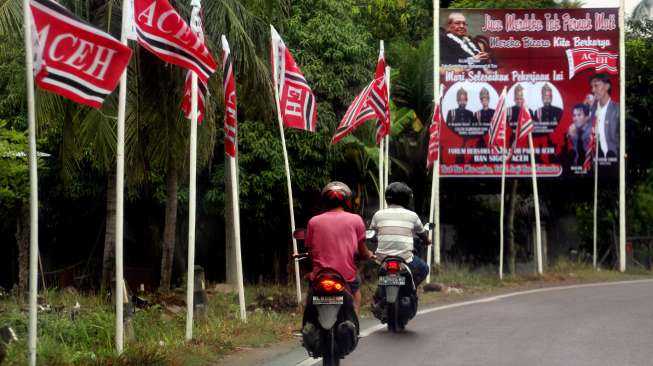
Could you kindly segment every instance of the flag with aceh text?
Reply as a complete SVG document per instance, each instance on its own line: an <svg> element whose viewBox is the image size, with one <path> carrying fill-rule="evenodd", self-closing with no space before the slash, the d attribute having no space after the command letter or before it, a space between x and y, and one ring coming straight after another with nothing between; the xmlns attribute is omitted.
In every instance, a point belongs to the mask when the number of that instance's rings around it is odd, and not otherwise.
<svg viewBox="0 0 653 366"><path fill-rule="evenodd" d="M282 119L284 125L287 127L306 130L311 132L315 132L316 122L316 99L303 74L296 63L292 55L275 29L271 25L271 34L272 60L273 84L279 99L278 112Z"/></svg>
<svg viewBox="0 0 653 366"><path fill-rule="evenodd" d="M60 95L79 103L99 109L108 95L114 90L129 62L132 51L110 35L90 25L53 0L29 0L32 17L32 35L35 81L40 88Z"/></svg>
<svg viewBox="0 0 653 366"><path fill-rule="evenodd" d="M174 9L167 0L134 0L134 22L136 30L138 43L164 61L194 71L202 82L206 82L217 69L217 64L204 43Z"/></svg>

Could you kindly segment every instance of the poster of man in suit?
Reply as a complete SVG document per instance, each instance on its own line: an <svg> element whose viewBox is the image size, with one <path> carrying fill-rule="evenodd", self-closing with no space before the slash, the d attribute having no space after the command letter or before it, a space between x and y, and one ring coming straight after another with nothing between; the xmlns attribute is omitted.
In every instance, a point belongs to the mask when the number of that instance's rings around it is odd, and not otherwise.
<svg viewBox="0 0 653 366"><path fill-rule="evenodd" d="M602 73L598 73L593 76L591 80L591 86L595 99L590 114L590 119L595 120L598 145L599 163L616 163L618 160L619 146L619 107L618 103L614 102L611 97L612 91L612 83L608 75Z"/></svg>

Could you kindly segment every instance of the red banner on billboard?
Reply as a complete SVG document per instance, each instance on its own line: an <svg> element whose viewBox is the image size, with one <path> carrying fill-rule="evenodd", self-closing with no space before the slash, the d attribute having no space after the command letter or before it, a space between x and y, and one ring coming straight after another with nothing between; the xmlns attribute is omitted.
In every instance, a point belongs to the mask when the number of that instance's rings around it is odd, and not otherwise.
<svg viewBox="0 0 653 366"><path fill-rule="evenodd" d="M441 176L496 177L501 175L503 156L489 147L492 120L499 101L499 94L505 87L507 92L502 109L507 119L506 136L510 159L507 169L507 176L530 176L530 150L526 139L517 139L519 114L527 112L531 115L535 157L539 176L578 176L593 175L593 166L587 160L597 147L599 167L617 171L619 145L619 44L618 9L608 9L468 10L442 10L440 20L440 79L445 86L441 109L445 121L441 130Z"/></svg>

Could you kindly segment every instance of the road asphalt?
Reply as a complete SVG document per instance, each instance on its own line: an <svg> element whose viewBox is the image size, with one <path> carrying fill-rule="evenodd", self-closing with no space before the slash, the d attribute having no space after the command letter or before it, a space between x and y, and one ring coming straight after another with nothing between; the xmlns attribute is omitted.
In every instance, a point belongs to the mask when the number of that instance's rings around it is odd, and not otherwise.
<svg viewBox="0 0 653 366"><path fill-rule="evenodd" d="M390 333L377 322L367 321L362 324L362 338L356 350L341 362L342 366L368 365L491 366L558 366L653 366L653 280L581 285L525 291L420 310L420 314L408 324L406 331L396 334ZM304 350L297 348L264 364L268 366L285 365L320 365L319 360L308 359Z"/></svg>

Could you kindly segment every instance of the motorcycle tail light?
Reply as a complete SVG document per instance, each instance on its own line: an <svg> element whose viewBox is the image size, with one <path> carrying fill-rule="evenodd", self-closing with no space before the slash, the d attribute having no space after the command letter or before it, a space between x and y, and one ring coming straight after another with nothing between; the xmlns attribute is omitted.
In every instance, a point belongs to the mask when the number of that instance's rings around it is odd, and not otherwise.
<svg viewBox="0 0 653 366"><path fill-rule="evenodd" d="M396 261L390 261L386 263L386 268L388 272L392 273L396 273L400 271L400 263Z"/></svg>
<svg viewBox="0 0 653 366"><path fill-rule="evenodd" d="M344 284L339 281L329 278L322 278L324 279L320 279L317 285L318 289L324 292L329 293L339 293L343 292L345 288Z"/></svg>

